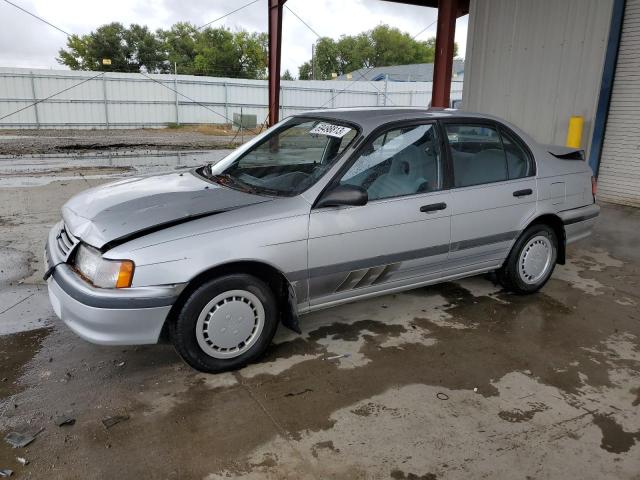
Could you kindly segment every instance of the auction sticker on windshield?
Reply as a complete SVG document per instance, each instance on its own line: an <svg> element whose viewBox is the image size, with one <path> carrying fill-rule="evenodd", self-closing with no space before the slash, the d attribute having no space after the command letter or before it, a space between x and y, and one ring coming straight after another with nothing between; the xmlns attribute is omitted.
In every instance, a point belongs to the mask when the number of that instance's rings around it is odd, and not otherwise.
<svg viewBox="0 0 640 480"><path fill-rule="evenodd" d="M317 134L341 138L347 134L352 129L347 127L321 122L316 125L309 133L312 134Z"/></svg>

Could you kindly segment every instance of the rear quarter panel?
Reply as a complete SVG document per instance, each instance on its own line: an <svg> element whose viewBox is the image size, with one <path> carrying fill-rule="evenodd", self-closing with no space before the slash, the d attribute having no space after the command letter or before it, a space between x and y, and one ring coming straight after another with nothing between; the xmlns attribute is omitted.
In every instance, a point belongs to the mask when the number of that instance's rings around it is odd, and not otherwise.
<svg viewBox="0 0 640 480"><path fill-rule="evenodd" d="M538 165L538 213L555 213L588 205L593 203L591 188L591 179L592 173L590 168L584 160L570 160L558 159L542 148L539 148L536 157Z"/></svg>

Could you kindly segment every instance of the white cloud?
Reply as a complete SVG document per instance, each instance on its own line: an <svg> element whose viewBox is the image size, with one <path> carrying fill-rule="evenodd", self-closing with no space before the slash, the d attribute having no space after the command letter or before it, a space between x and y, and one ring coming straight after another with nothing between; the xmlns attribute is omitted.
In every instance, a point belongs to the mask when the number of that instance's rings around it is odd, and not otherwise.
<svg viewBox="0 0 640 480"><path fill-rule="evenodd" d="M19 5L71 33L85 34L106 23L118 21L124 24L137 23L147 25L150 29L165 28L178 21L188 21L200 26L226 13L249 1L227 0L112 0L106 2L95 0L15 0ZM415 35L435 20L438 12L434 9L374 0L288 0L286 4L322 36L338 37L344 34L356 34L384 23ZM63 34L3 2L0 5L1 26L0 31L0 66L46 68L60 68L55 59L58 49L64 46L66 40ZM288 69L295 74L299 65L310 58L312 43L318 38L285 8L283 30L282 70ZM267 31L267 0L260 1L216 23L236 30ZM464 56L466 44L467 16L457 21L456 34L460 56ZM418 38L425 39L435 35L436 28L435 23Z"/></svg>

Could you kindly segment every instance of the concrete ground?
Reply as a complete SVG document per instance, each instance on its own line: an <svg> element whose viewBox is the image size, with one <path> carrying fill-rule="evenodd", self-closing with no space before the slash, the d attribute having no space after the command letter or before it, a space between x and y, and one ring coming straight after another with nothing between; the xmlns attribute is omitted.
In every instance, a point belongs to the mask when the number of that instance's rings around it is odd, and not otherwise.
<svg viewBox="0 0 640 480"><path fill-rule="evenodd" d="M41 280L41 253L47 230L59 219L60 205L73 193L109 178L144 171L179 168L203 161L203 157L191 153L185 157L40 158L0 159L0 356L0 469L13 469L15 478L50 478L357 479L640 479L640 210L605 205L594 236L570 248L568 265L559 267L543 291L530 297L506 294L488 278L478 277L351 304L302 317L303 335L281 329L264 359L237 372L218 375L201 375L184 364L169 345L137 347L99 347L83 342L52 316ZM14 449L1 439L11 431L39 434L26 448ZM57 426L55 421L63 414L75 420L73 425ZM107 428L102 420L116 416L122 421Z"/></svg>

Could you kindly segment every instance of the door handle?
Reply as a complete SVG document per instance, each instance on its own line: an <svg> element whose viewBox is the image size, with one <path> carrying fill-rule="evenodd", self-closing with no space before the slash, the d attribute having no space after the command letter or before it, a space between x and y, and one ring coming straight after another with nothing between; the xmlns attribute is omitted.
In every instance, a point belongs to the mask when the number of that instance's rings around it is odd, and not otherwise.
<svg viewBox="0 0 640 480"><path fill-rule="evenodd" d="M531 188L527 189L520 190L513 192L513 196L516 197L521 197L531 195L533 192Z"/></svg>
<svg viewBox="0 0 640 480"><path fill-rule="evenodd" d="M427 212L432 212L440 210L443 210L447 208L447 204L443 202L439 202L441 203L437 203L425 205L420 207L420 212L429 213Z"/></svg>

